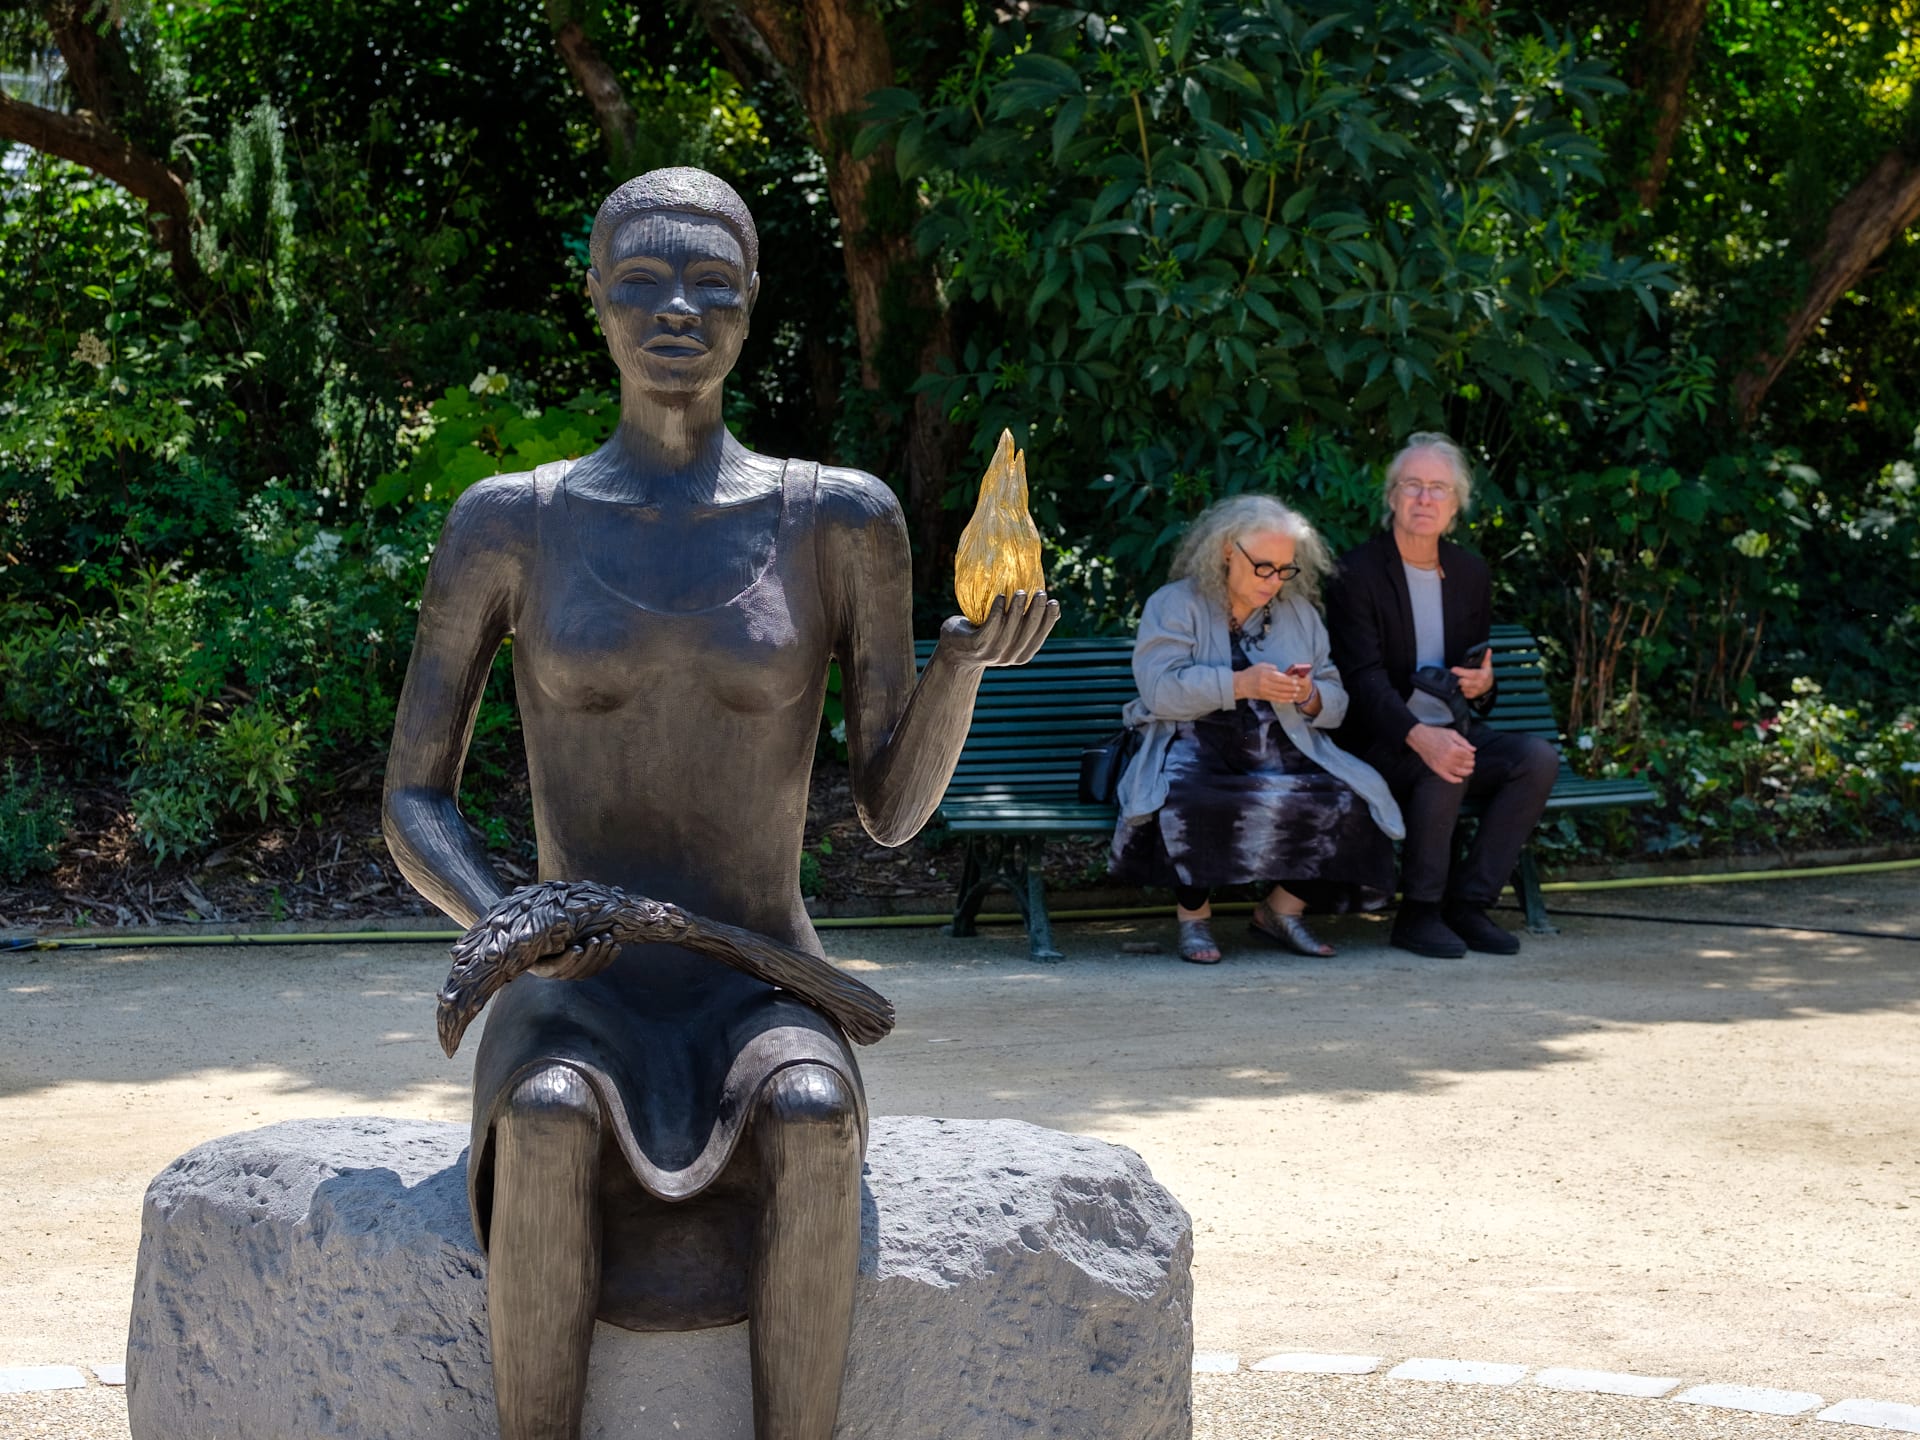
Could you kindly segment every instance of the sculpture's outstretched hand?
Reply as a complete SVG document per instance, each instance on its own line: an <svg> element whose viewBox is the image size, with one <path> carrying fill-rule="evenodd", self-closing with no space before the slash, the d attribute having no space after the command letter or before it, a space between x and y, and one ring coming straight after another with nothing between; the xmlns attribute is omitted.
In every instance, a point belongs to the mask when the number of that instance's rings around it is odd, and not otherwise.
<svg viewBox="0 0 1920 1440"><path fill-rule="evenodd" d="M528 970L546 979L580 979L605 968L624 944L671 943L702 953L793 993L829 1016L857 1043L872 1044L892 1030L895 1012L883 996L819 958L765 936L688 913L677 906L590 882L545 881L516 891L497 904L452 947L453 965L438 999L437 1030L445 1054L453 1056L467 1028L494 993Z"/></svg>
<svg viewBox="0 0 1920 1440"><path fill-rule="evenodd" d="M985 620L977 627L960 615L950 618L943 625L938 648L959 663L983 668L1024 665L1038 651L1059 618L1059 605L1042 590L1032 592L1018 591L995 599Z"/></svg>

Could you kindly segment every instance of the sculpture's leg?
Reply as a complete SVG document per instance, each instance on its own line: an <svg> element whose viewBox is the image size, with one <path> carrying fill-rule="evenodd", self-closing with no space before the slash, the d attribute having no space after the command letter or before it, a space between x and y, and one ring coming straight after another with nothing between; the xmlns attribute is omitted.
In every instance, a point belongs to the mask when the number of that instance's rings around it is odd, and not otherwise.
<svg viewBox="0 0 1920 1440"><path fill-rule="evenodd" d="M557 1064L527 1077L514 1088L495 1126L494 1191L487 1270L489 1327L500 1440L576 1440L581 1432L589 1355L601 1276L601 1220L598 1200L602 1118L598 1097L578 1071Z"/></svg>
<svg viewBox="0 0 1920 1440"><path fill-rule="evenodd" d="M764 1185L749 1302L749 1327L756 1440L829 1440L837 1415L849 1340L860 1239L860 1135L856 1103L844 1079L825 1066L801 1065L779 1071L762 1090L751 1128Z"/></svg>

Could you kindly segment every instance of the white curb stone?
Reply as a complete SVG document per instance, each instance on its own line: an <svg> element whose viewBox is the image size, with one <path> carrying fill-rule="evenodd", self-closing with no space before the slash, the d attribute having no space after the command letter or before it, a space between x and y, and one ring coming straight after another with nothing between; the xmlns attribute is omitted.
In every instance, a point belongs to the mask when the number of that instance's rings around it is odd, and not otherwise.
<svg viewBox="0 0 1920 1440"><path fill-rule="evenodd" d="M1676 1388L1682 1381L1676 1377L1660 1377L1623 1373L1561 1368L1549 1368L1534 1375L1533 1384L1558 1390L1646 1398L1659 1398Z"/></svg>
<svg viewBox="0 0 1920 1440"><path fill-rule="evenodd" d="M1817 1420L1876 1429L1920 1434L1920 1406L1848 1398L1817 1414Z"/></svg>
<svg viewBox="0 0 1920 1440"><path fill-rule="evenodd" d="M88 1367L101 1384L109 1386L125 1386L125 1363L111 1363L109 1364L96 1364Z"/></svg>
<svg viewBox="0 0 1920 1440"><path fill-rule="evenodd" d="M32 1366L0 1368L0 1394L15 1394L86 1387L87 1381L78 1367L63 1365L39 1365Z"/></svg>
<svg viewBox="0 0 1920 1440"><path fill-rule="evenodd" d="M1747 1386L1710 1384L1694 1387L1674 1397L1674 1401L1757 1413L1785 1416L1801 1414L1822 1404L1824 1399L1817 1394Z"/></svg>
<svg viewBox="0 0 1920 1440"><path fill-rule="evenodd" d="M1255 1371L1295 1373L1360 1375L1373 1373L1382 1362L1382 1357L1374 1356L1295 1352L1268 1356L1249 1367Z"/></svg>
<svg viewBox="0 0 1920 1440"><path fill-rule="evenodd" d="M1193 1356L1192 1369L1194 1373L1236 1373L1239 1367L1239 1356L1237 1352L1206 1351L1196 1351Z"/></svg>
<svg viewBox="0 0 1920 1440"><path fill-rule="evenodd" d="M1527 1375L1527 1367L1519 1365L1427 1358L1415 1358L1404 1362L1388 1372L1387 1378L1409 1380L1502 1386L1513 1385Z"/></svg>

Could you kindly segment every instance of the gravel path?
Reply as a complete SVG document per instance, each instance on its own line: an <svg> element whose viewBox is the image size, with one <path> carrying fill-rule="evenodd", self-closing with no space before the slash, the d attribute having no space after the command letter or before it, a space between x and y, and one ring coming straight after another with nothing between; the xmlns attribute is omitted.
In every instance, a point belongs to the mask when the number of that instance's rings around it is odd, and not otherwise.
<svg viewBox="0 0 1920 1440"><path fill-rule="evenodd" d="M1297 961L1222 929L1227 963L1201 969L1171 959L1171 919L1061 926L1065 962L1035 966L1006 927L963 941L925 931L834 930L825 937L835 959L896 1001L901 1029L862 1058L876 1112L1013 1117L1132 1145L1195 1219L1196 1343L1202 1350L1357 1352L1625 1371L1920 1405L1920 944L1920 888L1911 874L1580 896L1578 908L1727 922L1708 926L1571 917L1512 960L1423 961L1383 947L1384 923L1347 916L1326 926L1340 957ZM213 1136L298 1116L380 1114L465 1122L468 1073L433 1044L432 993L446 972L444 947L344 946L0 954L0 1367L111 1361L124 1336L143 1187L172 1157ZM1864 1431L1647 1400L1247 1373L1197 1377L1202 1440L1359 1436L1774 1435L1795 1424L1838 1438ZM118 1435L119 1391L92 1389L0 1398L0 1435ZM1743 929L1756 917L1828 928L1826 933Z"/></svg>

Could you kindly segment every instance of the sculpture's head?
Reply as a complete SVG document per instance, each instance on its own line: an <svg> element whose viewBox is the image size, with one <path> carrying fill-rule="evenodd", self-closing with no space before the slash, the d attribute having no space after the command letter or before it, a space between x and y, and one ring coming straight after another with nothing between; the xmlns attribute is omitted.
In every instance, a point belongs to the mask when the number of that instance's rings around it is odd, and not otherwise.
<svg viewBox="0 0 1920 1440"><path fill-rule="evenodd" d="M588 288L614 360L626 380L655 392L701 392L717 386L732 369L747 333L749 316L758 290L758 238L751 216L738 194L718 177L689 167L650 171L621 185L601 205L591 234Z"/></svg>

